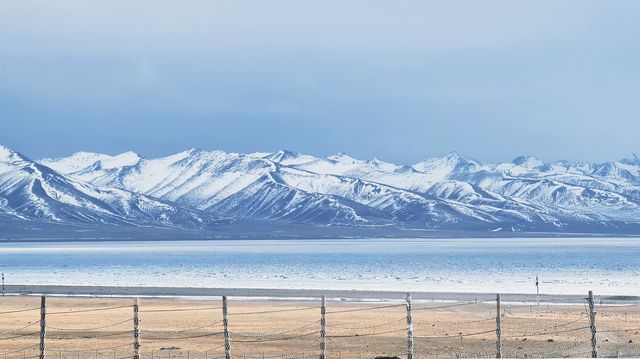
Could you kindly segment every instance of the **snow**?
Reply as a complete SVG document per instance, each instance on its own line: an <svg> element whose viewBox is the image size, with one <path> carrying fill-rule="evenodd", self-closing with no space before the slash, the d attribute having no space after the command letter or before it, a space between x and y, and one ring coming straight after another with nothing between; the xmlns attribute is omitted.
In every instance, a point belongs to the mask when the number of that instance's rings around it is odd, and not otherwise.
<svg viewBox="0 0 640 359"><path fill-rule="evenodd" d="M47 166L61 173L66 174L77 172L90 166L101 160L110 158L110 156L102 154L87 152L77 152L68 157L52 159L48 158L39 160L39 163Z"/></svg>
<svg viewBox="0 0 640 359"><path fill-rule="evenodd" d="M3 212L27 216L45 213L71 212L73 218L87 218L138 223L144 213L163 223L168 216L158 213L169 209L180 212L175 206L187 209L182 215L189 223L206 211L208 216L222 215L234 219L268 219L301 223L360 225L364 223L394 224L409 228L445 228L489 231L498 228L553 231L588 226L614 232L620 230L633 232L640 224L640 161L633 159L596 164L560 161L548 165L531 156L521 156L508 163L482 163L454 152L408 166L375 159L361 160L343 153L321 158L286 150L245 154L192 149L156 159L144 159L134 152L126 152L115 156L81 151L65 158L40 160L44 174L31 161L4 147L0 147L0 200ZM19 200L8 201L9 188L23 180L27 183L41 183L42 188L32 205L21 206Z"/></svg>
<svg viewBox="0 0 640 359"><path fill-rule="evenodd" d="M7 161L12 155L13 153L14 152L9 149L1 145L0 146L0 161Z"/></svg>
<svg viewBox="0 0 640 359"><path fill-rule="evenodd" d="M139 155L131 151L129 151L124 153L111 157L104 158L100 160L101 166L104 169L110 169L128 166L132 166L138 163L142 159Z"/></svg>
<svg viewBox="0 0 640 359"><path fill-rule="evenodd" d="M122 225L143 225L156 224L160 221L171 226L192 226L202 222L201 213L193 210L180 208L172 204L140 194L116 188L103 188L90 184L76 181L45 166L33 162L14 153L10 158L20 158L19 162L12 162L5 166L5 170L0 175L0 200L3 204L3 210L11 216L47 222L59 222L67 224L78 223L102 223ZM83 163L92 163L94 159L103 157L103 155L84 153L77 153L73 157ZM135 157L128 153L117 158L112 164L128 164ZM61 159L58 165L67 169L76 169L80 166L68 159Z"/></svg>
<svg viewBox="0 0 640 359"><path fill-rule="evenodd" d="M512 161L513 164L523 167L528 168L535 168L540 167L544 165L544 162L543 162L539 160L534 157L528 156L519 156Z"/></svg>
<svg viewBox="0 0 640 359"><path fill-rule="evenodd" d="M606 238L544 239L526 238L500 239L425 239L395 238L356 240L248 240L155 242L63 243L18 243L0 246L0 261L10 270L5 272L12 282L21 284L94 285L182 287L323 289L482 293L536 293L535 277L539 276L541 294L585 294L589 289L600 295L636 295L640 284L640 268L637 257L628 254L640 251L640 243L634 239Z"/></svg>

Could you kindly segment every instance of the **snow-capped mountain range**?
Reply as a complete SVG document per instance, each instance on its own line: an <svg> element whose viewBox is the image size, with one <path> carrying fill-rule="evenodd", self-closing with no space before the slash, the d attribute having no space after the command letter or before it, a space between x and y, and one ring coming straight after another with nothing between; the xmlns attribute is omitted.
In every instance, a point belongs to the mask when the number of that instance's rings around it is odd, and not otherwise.
<svg viewBox="0 0 640 359"><path fill-rule="evenodd" d="M0 146L0 217L4 222L62 224L80 227L94 225L171 228L208 231L233 222L342 228L378 228L406 230L461 231L483 233L516 232L640 234L640 159L636 158L598 164L565 162L545 163L532 157L519 157L510 163L482 163L455 153L410 165L392 164L375 159L361 160L342 154L322 158L286 151L242 154L192 149L162 158L146 159L130 151L114 156L80 151L68 157L34 161L13 150Z"/></svg>

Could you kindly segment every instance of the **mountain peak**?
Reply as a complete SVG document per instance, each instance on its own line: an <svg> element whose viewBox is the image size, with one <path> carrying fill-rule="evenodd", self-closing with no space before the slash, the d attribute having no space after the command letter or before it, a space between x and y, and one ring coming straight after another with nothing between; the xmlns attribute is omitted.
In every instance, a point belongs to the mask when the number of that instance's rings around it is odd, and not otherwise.
<svg viewBox="0 0 640 359"><path fill-rule="evenodd" d="M512 162L514 164L522 167L529 168L535 168L540 167L544 165L544 162L543 162L532 156L520 156L515 158Z"/></svg>
<svg viewBox="0 0 640 359"><path fill-rule="evenodd" d="M26 160L26 157L25 157L21 154L20 153L2 145L0 145L0 162L9 162L22 161Z"/></svg>
<svg viewBox="0 0 640 359"><path fill-rule="evenodd" d="M266 156L265 158L271 160L275 162L280 162L284 160L298 158L302 155L299 153L287 150L281 149Z"/></svg>
<svg viewBox="0 0 640 359"><path fill-rule="evenodd" d="M354 163L358 161L358 160L354 158L343 152L338 152L337 154L333 155L327 157L327 159L338 162L347 162Z"/></svg>
<svg viewBox="0 0 640 359"><path fill-rule="evenodd" d="M16 153L12 150L2 145L0 145L0 160L7 160L15 154Z"/></svg>
<svg viewBox="0 0 640 359"><path fill-rule="evenodd" d="M633 158L626 158L619 161L620 162L624 164L640 166L640 158L634 153L632 153Z"/></svg>
<svg viewBox="0 0 640 359"><path fill-rule="evenodd" d="M127 166L132 166L140 162L142 158L136 153L132 151L128 151L118 155L107 158L100 159L100 164L101 168L105 169L109 169Z"/></svg>
<svg viewBox="0 0 640 359"><path fill-rule="evenodd" d="M448 158L455 158L459 159L464 158L459 152L455 151L451 151L445 156L443 157Z"/></svg>
<svg viewBox="0 0 640 359"><path fill-rule="evenodd" d="M452 151L443 157L447 162L452 163L462 163L475 164L479 164L479 162L475 160L469 158L463 155L456 151Z"/></svg>
<svg viewBox="0 0 640 359"><path fill-rule="evenodd" d="M187 153L191 155L198 154L204 152L206 152L202 149L197 147L193 147L185 151Z"/></svg>

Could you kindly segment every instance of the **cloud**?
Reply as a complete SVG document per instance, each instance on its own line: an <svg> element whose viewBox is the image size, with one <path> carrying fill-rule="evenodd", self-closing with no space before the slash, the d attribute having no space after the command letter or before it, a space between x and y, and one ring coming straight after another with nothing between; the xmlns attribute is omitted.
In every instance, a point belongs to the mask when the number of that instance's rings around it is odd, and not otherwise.
<svg viewBox="0 0 640 359"><path fill-rule="evenodd" d="M148 62L141 62L138 67L135 80L136 83L142 85L151 85L156 84L159 80L159 76L154 67Z"/></svg>
<svg viewBox="0 0 640 359"><path fill-rule="evenodd" d="M108 148L108 124L139 123L129 130L132 139L139 139L139 151L151 154L168 141L150 144L149 128L157 138L174 137L181 128L190 128L174 143L177 148L231 146L233 150L288 147L304 152L332 153L341 150L365 157L375 154L398 162L412 162L426 155L455 149L489 160L504 160L526 152L543 158L606 159L637 150L634 133L640 131L635 96L640 90L640 49L635 45L640 26L635 15L640 9L639 1L544 0L535 2L515 0L390 1L366 0L191 1L184 3L166 0L59 1L37 0L0 0L0 120L5 138L25 139L19 149L42 146L49 140L46 129L59 128L69 146L77 140L76 150L91 150L82 146L99 142ZM607 146L593 147L601 138L616 139ZM105 136L85 143L79 139L97 133ZM107 150L116 153L134 146ZM43 126L44 120L56 125Z"/></svg>

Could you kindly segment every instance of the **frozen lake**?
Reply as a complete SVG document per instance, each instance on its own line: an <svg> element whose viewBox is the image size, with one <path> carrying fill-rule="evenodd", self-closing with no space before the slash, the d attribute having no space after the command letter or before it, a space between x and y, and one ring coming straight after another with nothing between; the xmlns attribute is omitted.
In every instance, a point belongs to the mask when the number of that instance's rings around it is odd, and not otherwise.
<svg viewBox="0 0 640 359"><path fill-rule="evenodd" d="M415 239L263 240L67 243L0 243L0 270L5 273L8 284L41 284L187 287L329 289L527 293L535 293L535 277L539 274L541 294L581 294L591 289L598 294L640 295L640 239L625 238L553 239L528 239Z"/></svg>

